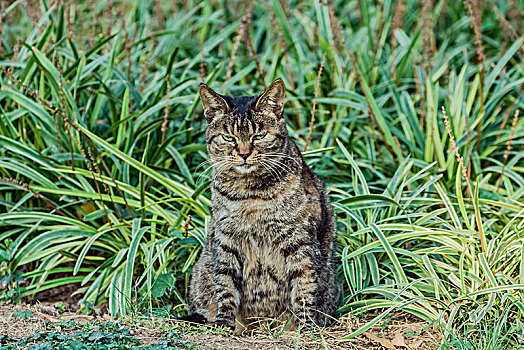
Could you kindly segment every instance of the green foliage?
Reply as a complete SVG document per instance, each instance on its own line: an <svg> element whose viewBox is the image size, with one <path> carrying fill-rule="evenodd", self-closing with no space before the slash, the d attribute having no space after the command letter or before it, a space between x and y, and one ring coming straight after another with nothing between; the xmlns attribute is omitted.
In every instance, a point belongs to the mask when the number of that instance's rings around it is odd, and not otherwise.
<svg viewBox="0 0 524 350"><path fill-rule="evenodd" d="M13 270L12 265L10 264L13 254L13 241L9 238L0 243L0 301L18 303L20 300L20 293L26 289L20 285L26 281L22 276L22 272L18 270Z"/></svg>
<svg viewBox="0 0 524 350"><path fill-rule="evenodd" d="M32 312L29 310L24 311L20 311L16 310L13 314L12 317L19 318L28 318L32 316Z"/></svg>
<svg viewBox="0 0 524 350"><path fill-rule="evenodd" d="M359 335L394 310L402 309L442 327L446 341L456 342L455 334L480 325L496 325L502 318L512 325L523 316L524 263L524 165L524 122L520 117L511 133L514 111L523 108L522 88L524 80L522 28L498 16L509 10L505 1L494 1L499 11L483 11L481 31L486 59L481 70L468 15L461 1L439 1L424 14L420 1L408 0L401 24L395 19L396 3L386 0L376 5L366 1L287 1L257 2L247 36L234 45L247 9L224 1L164 3L114 1L112 21L106 21L106 1L74 2L77 8L50 7L42 0L38 29L28 19L20 2L8 8L2 39L0 114L0 242L9 242L0 252L2 278L13 276L4 286L19 291L7 298L15 301L64 284L77 283L85 305L107 304L115 317L144 308L151 310L169 302L180 315L186 311L186 288L190 272L205 239L210 210L208 173L200 164L206 160L203 120L197 94L198 84L204 81L223 94L256 94L279 76L288 86L286 112L290 132L304 152L305 161L325 179L336 211L339 231L340 280L344 291L341 313L363 314L379 309L378 317L348 337ZM452 133L472 184L473 200L442 120L441 106L446 108ZM312 108L316 109L311 143L307 141ZM518 331L512 327L495 332L501 339ZM319 87L315 92L316 78L325 56ZM478 226L472 205L477 206L482 227ZM480 245L479 230L487 241L484 251ZM252 54L246 40L250 40L257 55ZM13 285L16 275L26 283ZM15 49L16 38L24 44Z"/></svg>
<svg viewBox="0 0 524 350"><path fill-rule="evenodd" d="M77 324L73 321L68 321L59 324L55 327L39 330L28 336L20 340L7 336L0 336L0 349L5 350L17 349L21 347L33 350L56 349L75 349L79 350L88 349L145 349L149 350L162 349L199 349L196 345L181 339L177 332L173 331L167 332L159 338L159 342L147 345L143 345L139 338L136 337L133 330L116 322L91 323L82 325Z"/></svg>
<svg viewBox="0 0 524 350"><path fill-rule="evenodd" d="M508 323L503 314L496 323L482 321L478 324L472 325L462 325L455 334L450 334L448 339L442 348L447 349L467 350L472 349L478 350L487 349L494 350L517 349L521 349L524 342L524 323L518 319Z"/></svg>
<svg viewBox="0 0 524 350"><path fill-rule="evenodd" d="M175 280L175 279L172 274L160 274L157 278L154 283L151 291L151 295L155 298L159 298L163 297L166 292L168 293L174 288Z"/></svg>

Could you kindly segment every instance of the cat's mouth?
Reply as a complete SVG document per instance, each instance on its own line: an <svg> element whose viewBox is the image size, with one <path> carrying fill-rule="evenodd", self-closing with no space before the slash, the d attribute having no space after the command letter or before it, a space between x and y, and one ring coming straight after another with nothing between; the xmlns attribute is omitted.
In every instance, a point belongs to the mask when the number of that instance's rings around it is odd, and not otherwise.
<svg viewBox="0 0 524 350"><path fill-rule="evenodd" d="M245 162L243 164L237 165L235 166L235 170L240 173L243 174L248 174L254 171L257 167L253 164Z"/></svg>

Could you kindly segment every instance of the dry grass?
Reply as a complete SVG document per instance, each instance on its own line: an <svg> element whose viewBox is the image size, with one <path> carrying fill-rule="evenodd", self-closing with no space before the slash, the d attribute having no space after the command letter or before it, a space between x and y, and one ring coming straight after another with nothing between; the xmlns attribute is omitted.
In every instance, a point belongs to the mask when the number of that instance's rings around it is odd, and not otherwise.
<svg viewBox="0 0 524 350"><path fill-rule="evenodd" d="M113 17L113 2L112 0L108 0L107 5L107 10L106 8L107 15L107 19L108 23L106 31L106 36L110 36L112 31Z"/></svg>
<svg viewBox="0 0 524 350"><path fill-rule="evenodd" d="M249 5L246 15L242 17L242 26L246 28L244 32L244 39L246 43L250 57L255 61L256 71L258 74L261 85L265 87L264 76L265 78L265 73L261 67L259 57L257 52L253 46L252 40L249 28L251 24L253 11L254 9L255 1L251 1Z"/></svg>
<svg viewBox="0 0 524 350"><path fill-rule="evenodd" d="M96 37L96 23L97 25L96 18L96 1L94 0L88 0L88 7L90 11L90 26L89 43L90 47L93 47L96 41L95 39ZM124 22L123 27L125 24ZM117 15L118 17L118 12Z"/></svg>
<svg viewBox="0 0 524 350"><path fill-rule="evenodd" d="M131 329L134 337L138 338L144 345L157 343L162 336L168 332L173 332L187 342L198 345L200 350L213 349L226 349L230 350L251 349L351 349L360 350L385 349L389 343L394 347L404 344L413 350L435 350L441 338L440 333L433 330L428 324L403 313L397 313L392 318L380 323L359 337L347 340L341 339L368 321L349 316L339 319L337 325L322 329L308 330L302 329L295 331L284 330L282 326L268 323L245 332L241 335L235 335L223 329L202 326L167 318L127 317L118 321L121 325ZM61 331L60 322L73 321L78 324L109 322L111 317L104 313L98 316L87 316L68 311L69 305L65 302L66 312L59 312L57 301L16 306L0 303L0 334L9 334L16 339L21 339L32 334L38 330ZM22 318L16 317L16 311L22 312L30 310L32 315Z"/></svg>
<svg viewBox="0 0 524 350"><path fill-rule="evenodd" d="M474 32L474 42L477 56L477 60L480 67L480 82L479 97L480 105L479 114L481 119L477 127L477 137L476 148L478 152L480 148L480 139L482 130L484 110L484 102L485 96L484 97L485 76L485 62L486 58L482 41L482 33L481 29L482 21L482 4L480 0L464 0L465 7L470 18L470 24Z"/></svg>
<svg viewBox="0 0 524 350"><path fill-rule="evenodd" d="M309 125L308 136L307 134L306 142L304 147L304 151L306 151L309 144L310 144L315 121L315 113L317 104L317 100L319 93L320 87L320 83L322 72L323 71L326 60L326 54L324 54L323 57L322 61L317 74L317 78L315 87L315 91L313 101L313 105L311 111L311 117Z"/></svg>
<svg viewBox="0 0 524 350"><path fill-rule="evenodd" d="M507 147L504 154L504 159L500 175L497 186L497 191L499 190L502 183L503 176L505 167L509 156L510 151L512 148L511 144L513 140L518 119L519 113L519 112L518 108L515 112L514 116L510 133L510 136L507 142Z"/></svg>
<svg viewBox="0 0 524 350"><path fill-rule="evenodd" d="M2 36L3 32L3 22L5 9L6 7L5 0L0 0L0 37ZM3 51L3 47L1 44L0 47Z"/></svg>
<svg viewBox="0 0 524 350"><path fill-rule="evenodd" d="M163 10L161 4L162 6L162 0L154 0L153 8L154 16L157 20L157 29L160 30L164 28L165 24L165 18Z"/></svg>
<svg viewBox="0 0 524 350"><path fill-rule="evenodd" d="M461 157L453 136L448 118L444 106L442 106L442 110L444 121L448 135L449 135L452 148L455 153L458 162L462 170L462 174L466 180L467 186L473 206L478 228L481 246L482 252L484 253L486 252L485 245L485 238L483 233L482 222L480 217L480 213L477 206L470 182L470 180L465 166L463 157Z"/></svg>
<svg viewBox="0 0 524 350"><path fill-rule="evenodd" d="M232 75L233 69L237 59L237 54L240 44L242 40L246 43L248 49L251 56L254 60L256 65L256 68L260 78L263 79L259 61L258 56L252 45L251 41L251 37L249 33L249 27L251 23L253 11L255 6L255 1L250 1L246 9L246 13L242 16L241 21L241 25L239 29L235 38L232 50L231 55L227 69L226 80L230 79Z"/></svg>
<svg viewBox="0 0 524 350"><path fill-rule="evenodd" d="M426 71L426 75L429 76L429 72L431 69L431 60L436 50L435 47L435 39L433 33L433 26L434 28L432 13L431 15L432 7L432 1L423 1L421 10L422 32L422 65Z"/></svg>
<svg viewBox="0 0 524 350"><path fill-rule="evenodd" d="M517 0L507 0L507 1L510 5L510 6L507 12L511 22L514 24L517 36L521 36L522 34L522 14L519 10L519 6Z"/></svg>
<svg viewBox="0 0 524 350"><path fill-rule="evenodd" d="M398 0L394 8L394 13L391 26L390 35L392 50L392 66L391 71L392 79L396 81L396 63L395 65L396 60L397 40L395 36L395 30L403 28L403 24L404 16L406 11L406 7L403 0Z"/></svg>
<svg viewBox="0 0 524 350"><path fill-rule="evenodd" d="M482 8L480 0L464 0L464 3L467 10L468 15L470 18L470 24L474 32L474 41L476 49L477 57L479 64L483 64L486 58L484 51L484 47L482 41L482 33L481 29L482 19Z"/></svg>
<svg viewBox="0 0 524 350"><path fill-rule="evenodd" d="M26 10L28 16L31 20L32 21L34 26L38 28L38 22L40 21L41 15L40 6L35 6L34 2L29 0L25 0L24 2L24 6Z"/></svg>
<svg viewBox="0 0 524 350"><path fill-rule="evenodd" d="M166 135L168 122L169 106L169 94L171 89L170 84L169 76L166 76L166 95L165 100L164 115L164 119L162 123L161 128L162 138L161 136L162 144L163 142L164 144Z"/></svg>

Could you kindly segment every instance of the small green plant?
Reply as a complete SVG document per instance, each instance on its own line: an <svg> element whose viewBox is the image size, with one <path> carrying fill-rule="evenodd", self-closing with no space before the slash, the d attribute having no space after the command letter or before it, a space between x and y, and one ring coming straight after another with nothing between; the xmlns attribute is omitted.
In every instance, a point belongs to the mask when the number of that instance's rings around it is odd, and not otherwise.
<svg viewBox="0 0 524 350"><path fill-rule="evenodd" d="M63 303L62 302L58 302L56 305L56 309L57 309L59 313L64 313L65 311L65 307Z"/></svg>
<svg viewBox="0 0 524 350"><path fill-rule="evenodd" d="M21 311L15 310L13 314L12 313L12 317L20 319L23 318L28 318L32 316L32 312L31 310Z"/></svg>
<svg viewBox="0 0 524 350"><path fill-rule="evenodd" d="M172 274L160 274L156 279L154 283L151 291L151 295L156 298L160 298L164 296L166 293L170 293L175 287L175 279Z"/></svg>
<svg viewBox="0 0 524 350"><path fill-rule="evenodd" d="M158 343L145 345L136 337L133 329L116 322L91 323L85 324L78 324L73 321L68 321L59 323L55 325L48 323L45 328L21 339L16 339L9 336L0 336L0 349L5 350L15 349L21 347L25 347L29 349L94 349L147 349L151 350L155 349L167 349L171 350L180 349L198 349L196 345L182 339L177 332L173 331L167 332L158 338Z"/></svg>
<svg viewBox="0 0 524 350"><path fill-rule="evenodd" d="M13 241L9 238L5 238L0 244L0 301L6 302L17 303L20 301L21 295L25 290L25 288L21 286L26 280L21 276L23 275L21 271L15 269L13 262Z"/></svg>
<svg viewBox="0 0 524 350"><path fill-rule="evenodd" d="M461 327L451 334L445 339L441 348L446 350L450 349L463 350L506 350L513 349L518 350L523 349L524 339L524 330L522 321L518 320L511 323L501 325L495 321L494 323L484 321L479 324L470 323Z"/></svg>

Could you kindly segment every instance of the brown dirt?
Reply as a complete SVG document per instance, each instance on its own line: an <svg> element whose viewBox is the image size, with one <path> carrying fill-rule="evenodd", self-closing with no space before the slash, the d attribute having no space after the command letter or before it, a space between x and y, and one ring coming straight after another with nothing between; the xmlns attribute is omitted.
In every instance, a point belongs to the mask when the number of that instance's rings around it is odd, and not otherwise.
<svg viewBox="0 0 524 350"><path fill-rule="evenodd" d="M278 332L261 328L246 332L241 337L222 331L200 326L196 327L177 320L133 318L122 319L120 322L131 329L135 337L140 339L144 345L158 342L159 338L167 331L175 331L184 340L197 345L200 350L223 349L231 350L250 349L362 349L370 350L377 349L428 350L438 349L437 345L441 338L440 333L424 322L404 313L396 313L392 318L380 323L358 337L348 340L341 339L367 323L370 319L340 318L338 325L314 332L308 331L297 332L293 331ZM38 302L33 305L12 305L0 303L0 335L8 335L16 339L21 339L40 329L56 330L61 328L53 325L61 321L73 320L77 323L109 321L108 315L98 317L81 315L68 311L62 313L58 311L57 305L50 302ZM17 317L17 311L22 312L31 310L31 317ZM67 305L65 310L75 308Z"/></svg>

